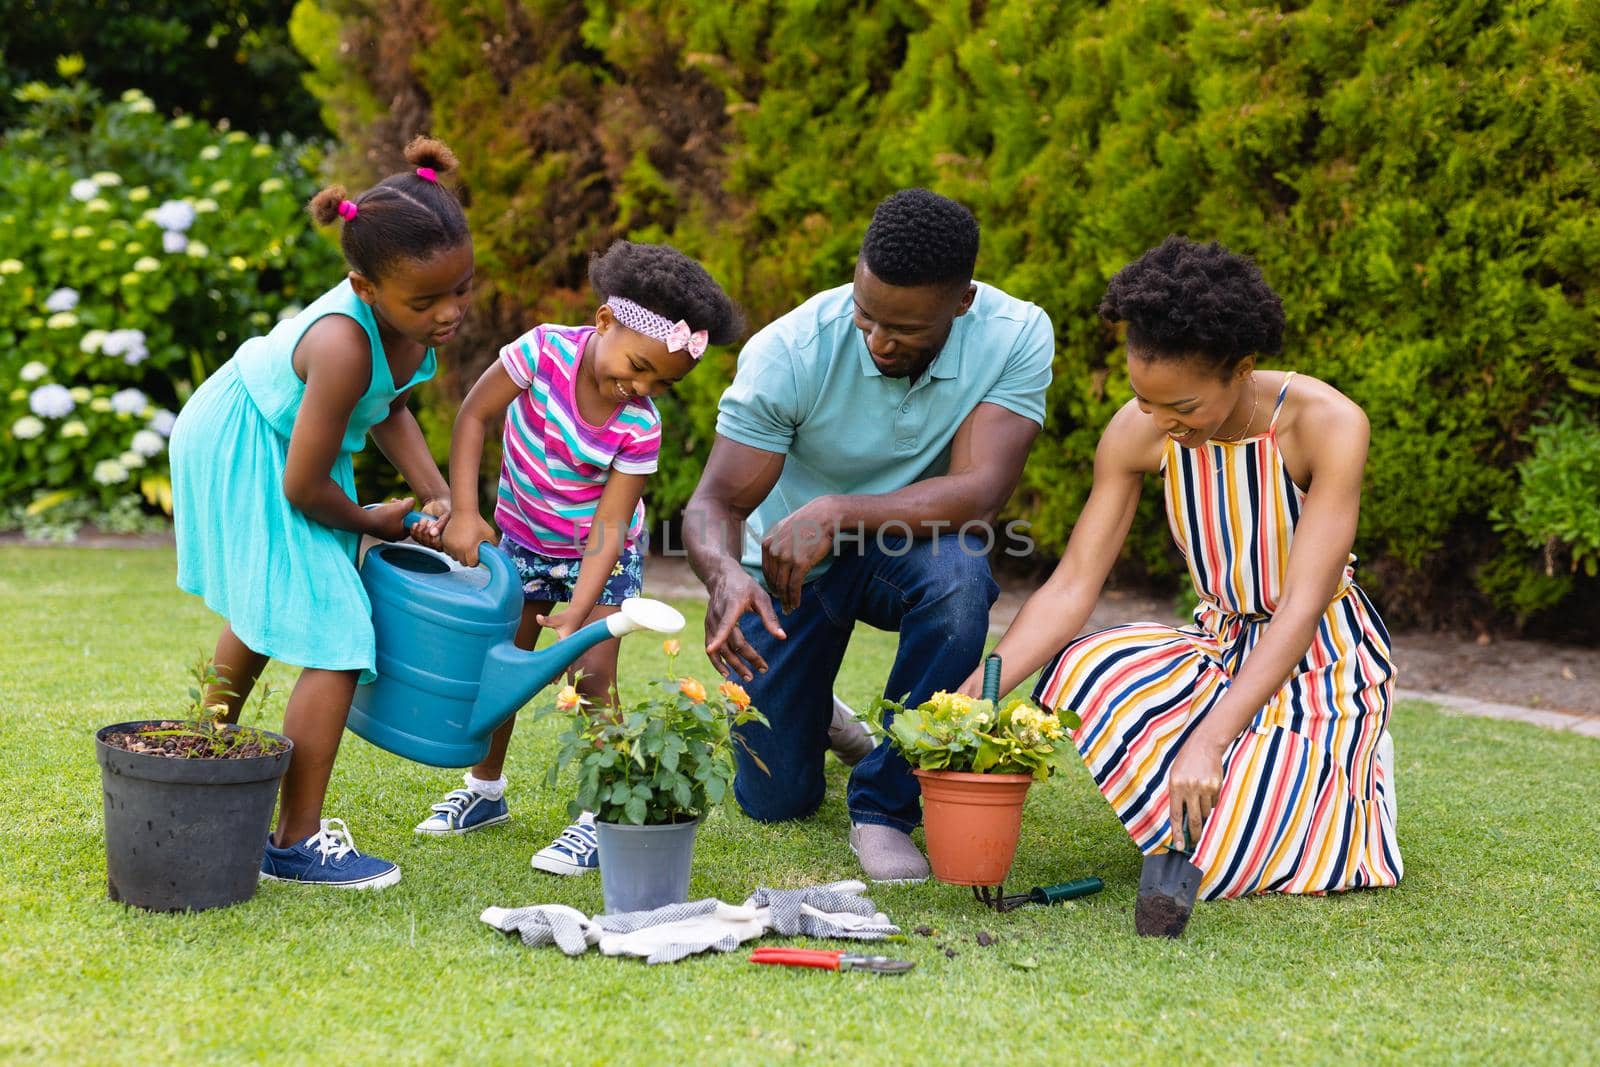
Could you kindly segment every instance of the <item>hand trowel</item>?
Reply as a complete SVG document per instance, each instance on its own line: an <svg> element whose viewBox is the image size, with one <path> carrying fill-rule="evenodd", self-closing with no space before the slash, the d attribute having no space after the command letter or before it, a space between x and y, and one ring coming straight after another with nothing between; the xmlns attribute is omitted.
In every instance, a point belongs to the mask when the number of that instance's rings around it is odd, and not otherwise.
<svg viewBox="0 0 1600 1067"><path fill-rule="evenodd" d="M1166 852L1147 856L1143 864L1135 912L1135 928L1138 935L1177 938L1183 934L1195 901L1203 872L1191 862L1192 851L1178 848L1178 834L1184 834L1186 845L1187 811L1185 806L1182 825L1174 836L1173 847Z"/></svg>

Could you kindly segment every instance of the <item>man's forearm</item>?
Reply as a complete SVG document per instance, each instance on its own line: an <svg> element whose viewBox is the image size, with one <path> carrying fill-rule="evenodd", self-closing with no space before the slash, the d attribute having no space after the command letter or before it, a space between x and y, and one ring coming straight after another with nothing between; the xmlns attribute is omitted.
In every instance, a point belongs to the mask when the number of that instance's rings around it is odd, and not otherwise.
<svg viewBox="0 0 1600 1067"><path fill-rule="evenodd" d="M732 569L739 569L742 552L744 516L738 515L734 508L725 502L709 500L696 497L686 507L683 518L685 548L692 570L708 588Z"/></svg>
<svg viewBox="0 0 1600 1067"><path fill-rule="evenodd" d="M885 528L901 531L909 528L913 537L933 537L957 531L967 523L993 524L1015 485L997 486L983 476L967 473L932 478L889 493L831 496L823 510L834 517L837 527L832 533L863 531L872 535Z"/></svg>

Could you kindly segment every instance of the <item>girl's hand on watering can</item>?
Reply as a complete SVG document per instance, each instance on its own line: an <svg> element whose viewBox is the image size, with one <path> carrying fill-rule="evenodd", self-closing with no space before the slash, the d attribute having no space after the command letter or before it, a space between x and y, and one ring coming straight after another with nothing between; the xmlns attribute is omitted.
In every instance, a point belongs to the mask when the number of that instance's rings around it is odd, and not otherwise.
<svg viewBox="0 0 1600 1067"><path fill-rule="evenodd" d="M474 514L468 515L451 516L444 528L442 539L442 550L465 566L476 566L478 562L478 548L484 542L498 543L498 537L492 527L479 515Z"/></svg>
<svg viewBox="0 0 1600 1067"><path fill-rule="evenodd" d="M408 497L400 500L390 501L367 508L370 525L368 532L373 536L389 541L397 541L405 539L409 535L404 525L405 518L413 508L414 498Z"/></svg>
<svg viewBox="0 0 1600 1067"><path fill-rule="evenodd" d="M450 517L450 504L448 498L435 498L430 500L418 510L432 518L414 524L410 532L413 539L418 543L437 550L443 550L443 533Z"/></svg>
<svg viewBox="0 0 1600 1067"><path fill-rule="evenodd" d="M571 635L581 628L584 623L584 618L577 613L570 610L566 610L546 615L537 615L536 620L539 624L552 630L556 633L558 640L563 640Z"/></svg>

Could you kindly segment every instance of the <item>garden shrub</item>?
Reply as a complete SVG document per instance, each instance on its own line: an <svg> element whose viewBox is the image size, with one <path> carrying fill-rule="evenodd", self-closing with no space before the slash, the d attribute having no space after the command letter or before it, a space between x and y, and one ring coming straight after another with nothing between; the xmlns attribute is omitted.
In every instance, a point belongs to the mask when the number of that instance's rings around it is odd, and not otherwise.
<svg viewBox="0 0 1600 1067"><path fill-rule="evenodd" d="M271 142L182 117L169 120L137 89L106 105L84 84L54 89L35 83L22 90L32 106L29 125L7 132L0 143L0 231L8 234L0 259L0 380L8 383L0 405L0 497L42 508L84 498L109 509L138 487L157 505L167 504L165 442L174 412L196 384L231 355L236 345L341 277L338 249L316 232L301 205L315 189L316 150L287 137Z"/></svg>
<svg viewBox="0 0 1600 1067"><path fill-rule="evenodd" d="M300 0L299 12L325 32L301 36L346 151L381 170L412 131L428 128L460 147L483 278L477 343L465 349L468 374L528 322L587 312L582 263L614 236L668 240L704 260L760 325L818 289L844 281L873 204L896 187L922 183L969 203L985 228L979 275L1045 307L1056 325L1058 348L1048 419L1009 513L1029 520L1044 549L1061 547L1088 491L1092 445L1110 413L1129 396L1117 335L1093 311L1111 273L1173 231L1216 240L1254 256L1287 305L1286 364L1327 379L1365 407L1374 430L1357 548L1366 582L1393 621L1458 622L1490 600L1522 615L1543 563L1519 532L1494 525L1533 489L1516 474L1538 414L1562 399L1588 424L1600 413L1594 296L1600 271L1600 177L1591 152L1600 130L1600 13L1577 0L1522 4L1476 0L1324 0L1277 6L1218 5L1192 0L929 2L528 2L505 6ZM715 400L733 365L724 355L688 379L666 411L669 441L650 491L658 514L681 506L709 447ZM1171 583L1180 576L1154 493L1147 493L1123 567ZM400 102L375 118L359 113L375 99ZM1562 602L1582 598L1582 575Z"/></svg>

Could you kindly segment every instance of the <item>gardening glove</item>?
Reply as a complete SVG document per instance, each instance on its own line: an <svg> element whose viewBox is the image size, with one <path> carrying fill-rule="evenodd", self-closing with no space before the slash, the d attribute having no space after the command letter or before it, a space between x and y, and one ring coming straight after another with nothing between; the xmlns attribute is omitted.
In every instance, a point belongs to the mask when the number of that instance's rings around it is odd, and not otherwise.
<svg viewBox="0 0 1600 1067"><path fill-rule="evenodd" d="M600 940L601 929L581 912L567 906L551 904L512 909L488 907L479 915L482 921L508 934L519 934L524 944L531 948L554 944L569 956L581 955Z"/></svg>
<svg viewBox="0 0 1600 1067"><path fill-rule="evenodd" d="M878 940L901 932L869 899L861 895L867 886L858 880L846 880L825 885L796 890L757 889L745 903L746 907L766 909L768 927L772 932L787 936L803 935L820 938Z"/></svg>
<svg viewBox="0 0 1600 1067"><path fill-rule="evenodd" d="M669 963L706 951L731 952L744 942L761 936L767 929L764 912L748 907L734 907L712 897L699 901L670 905L649 911L596 916L593 923L601 930L598 945L604 955L644 957L648 964Z"/></svg>

